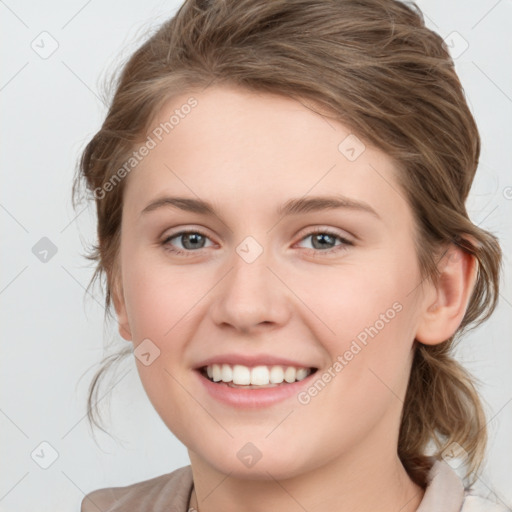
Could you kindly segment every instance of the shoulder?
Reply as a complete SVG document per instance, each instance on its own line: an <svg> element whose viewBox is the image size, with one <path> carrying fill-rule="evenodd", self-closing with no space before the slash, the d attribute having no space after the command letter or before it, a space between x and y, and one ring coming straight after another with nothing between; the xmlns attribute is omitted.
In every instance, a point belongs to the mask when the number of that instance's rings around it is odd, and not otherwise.
<svg viewBox="0 0 512 512"><path fill-rule="evenodd" d="M193 481L191 468L190 464L172 472L150 479L125 486L98 489L86 494L81 503L81 512L116 512L129 509L141 512L147 511L156 512L186 512Z"/></svg>
<svg viewBox="0 0 512 512"><path fill-rule="evenodd" d="M441 510L444 512L512 512L511 510L490 500L478 495L472 488L465 488L463 482L459 476L447 462L438 459L432 466L427 477L427 485L424 495L417 512L438 512Z"/></svg>
<svg viewBox="0 0 512 512"><path fill-rule="evenodd" d="M485 498L480 496L471 494L468 492L465 496L461 510L461 512L510 512L510 510L504 506L496 503Z"/></svg>

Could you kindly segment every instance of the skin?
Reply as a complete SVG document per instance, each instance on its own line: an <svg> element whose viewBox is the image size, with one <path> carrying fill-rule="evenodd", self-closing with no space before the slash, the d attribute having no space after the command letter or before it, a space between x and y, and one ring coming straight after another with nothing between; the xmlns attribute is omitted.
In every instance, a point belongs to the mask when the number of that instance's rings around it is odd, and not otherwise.
<svg viewBox="0 0 512 512"><path fill-rule="evenodd" d="M259 94L228 86L215 86L200 92L175 97L155 116L155 127L193 96L199 104L157 145L127 177L121 231L119 287L113 295L121 336L137 346L148 337L161 353L148 367L136 359L139 375L150 400L167 427L188 447L199 508L200 512L219 511L375 511L416 511L424 492L409 477L397 455L400 417L412 360L414 340L430 344L440 343L454 333L463 317L475 276L475 261L452 245L440 263L441 278L437 286L422 280L414 245L413 213L397 183L392 161L382 152L370 146L352 163L337 148L351 130L312 111L306 104L277 95ZM397 301L403 309L305 406L293 398L266 408L237 410L210 397L192 369L207 357L230 352L274 354L299 360L326 371L364 328L372 325ZM291 198L331 195L336 192L371 206L379 216L351 209L334 209L279 218L275 210ZM182 211L169 205L141 215L147 204L165 194L212 201L217 214L212 216ZM247 236L252 236L264 250L250 265L235 250ZM253 467L245 467L236 454L249 441L263 454ZM312 228L324 228L352 243L346 245L336 238L314 245ZM187 236L163 241L185 229L198 230L208 237L187 245ZM189 252L182 256L165 250L169 246ZM326 249L343 247L328 255Z"/></svg>

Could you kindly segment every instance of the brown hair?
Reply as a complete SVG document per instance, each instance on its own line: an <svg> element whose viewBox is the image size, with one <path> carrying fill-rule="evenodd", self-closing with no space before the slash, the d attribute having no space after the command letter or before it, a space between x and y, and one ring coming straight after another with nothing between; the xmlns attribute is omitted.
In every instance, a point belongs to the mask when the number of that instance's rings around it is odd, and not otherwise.
<svg viewBox="0 0 512 512"><path fill-rule="evenodd" d="M439 256L453 242L478 260L478 275L470 302L457 334L439 345L427 346L415 341L415 352L401 420L398 455L413 481L425 488L427 471L451 444L456 442L467 451L466 477L476 474L483 460L487 438L485 414L471 375L452 357L453 342L461 333L487 319L497 305L501 252L497 238L471 222L464 206L478 165L480 149L479 133L451 59L440 36L426 27L420 9L414 4L391 0L193 0L185 2L173 17L162 25L129 59L118 78L115 92L103 125L84 149L73 189L73 203L83 180L96 199L98 242L87 257L98 262L90 285L99 277L106 275L106 311L109 315L112 290L119 285L118 258L124 183L123 179L106 193L98 194L130 156L136 144L145 138L153 118L165 102L179 94L223 83L255 91L275 93L317 105L328 115L346 125L362 140L386 152L396 163L401 190L412 208L416 225L415 239L422 278L436 281ZM132 352L127 348L107 359L96 374L89 389L88 419L96 424L94 396L99 380L112 361Z"/></svg>

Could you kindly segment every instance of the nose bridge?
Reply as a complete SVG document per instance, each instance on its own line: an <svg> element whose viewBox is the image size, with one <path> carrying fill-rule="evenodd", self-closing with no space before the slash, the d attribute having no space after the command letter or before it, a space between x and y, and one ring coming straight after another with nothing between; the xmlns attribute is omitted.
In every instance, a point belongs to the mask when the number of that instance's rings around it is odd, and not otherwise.
<svg viewBox="0 0 512 512"><path fill-rule="evenodd" d="M248 236L236 248L230 262L230 271L222 281L221 287L214 306L211 311L217 323L228 323L242 330L247 330L264 322L279 323L285 321L288 309L285 288L268 267L272 267L272 256L271 251L258 242L255 238Z"/></svg>
<svg viewBox="0 0 512 512"><path fill-rule="evenodd" d="M269 249L264 247L252 237L246 237L235 249L235 253L231 261L233 267L226 288L226 300L234 302L240 313L244 310L250 311L261 310L265 304L269 304L271 297L271 292L270 285L276 285L270 282L272 274L267 267L271 264L271 254Z"/></svg>
<svg viewBox="0 0 512 512"><path fill-rule="evenodd" d="M231 291L241 299L248 297L255 293L262 293L266 294L271 290L268 290L269 280L271 273L267 267L271 265L272 256L269 249L262 246L252 237L248 237L236 247L232 260L233 269L230 284Z"/></svg>

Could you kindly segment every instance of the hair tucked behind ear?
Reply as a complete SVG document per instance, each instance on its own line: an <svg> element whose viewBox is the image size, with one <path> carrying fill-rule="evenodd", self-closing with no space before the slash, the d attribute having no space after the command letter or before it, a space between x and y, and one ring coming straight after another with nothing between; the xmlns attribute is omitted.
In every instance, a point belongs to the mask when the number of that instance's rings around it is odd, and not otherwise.
<svg viewBox="0 0 512 512"><path fill-rule="evenodd" d="M451 59L440 36L426 27L420 9L413 3L406 4L393 0L190 0L142 45L125 65L116 84L116 90L105 121L84 150L74 188L75 195L84 179L87 189L94 194L98 218L98 244L89 256L98 263L91 282L106 275L106 311L119 274L118 261L124 180L111 189L107 187L139 141L144 140L153 119L164 102L177 95L224 83L256 91L280 94L318 106L324 115L344 124L361 139L387 153L395 162L401 189L412 209L416 225L416 248L423 278L435 280L437 275L436 253L453 242L477 258L479 267L475 288L458 334L486 319L494 310L498 296L501 251L496 237L472 223L464 207L479 160L480 137ZM398 451L402 463L416 483L424 487L429 466L454 441L468 452L467 475L475 474L483 458L486 441L485 416L471 377L451 356L454 337L437 346L416 346L402 417ZM92 397L99 376L110 367L108 359L94 378L90 391ZM88 419L95 421L95 403L88 402ZM426 452L430 441L438 447L430 457Z"/></svg>
<svg viewBox="0 0 512 512"><path fill-rule="evenodd" d="M428 346L419 344L416 349L408 388L405 399L398 445L398 453L412 479L418 482L423 482L426 473L439 453L448 452L455 442L471 455L470 460L469 473L474 474L475 468L483 457L487 438L485 416L471 375L456 361L450 356L450 345L445 343L440 345ZM425 449L432 440L436 446L436 457L425 456Z"/></svg>

